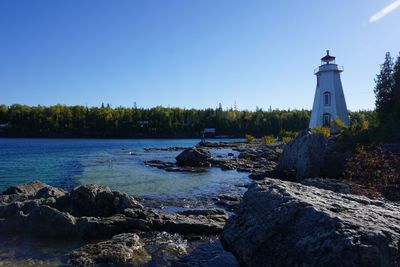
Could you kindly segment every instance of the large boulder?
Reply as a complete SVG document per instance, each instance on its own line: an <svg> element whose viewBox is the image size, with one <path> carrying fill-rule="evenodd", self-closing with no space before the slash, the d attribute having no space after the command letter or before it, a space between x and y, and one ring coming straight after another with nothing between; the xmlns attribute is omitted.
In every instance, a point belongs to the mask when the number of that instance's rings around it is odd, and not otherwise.
<svg viewBox="0 0 400 267"><path fill-rule="evenodd" d="M352 149L354 144L349 140L340 140L338 136L331 136L328 140L327 147L326 147L323 159L323 165L320 172L321 176L325 177L334 178L339 178L343 176L343 173L346 167L347 162L348 158L352 156Z"/></svg>
<svg viewBox="0 0 400 267"><path fill-rule="evenodd" d="M197 147L193 147L185 150L176 157L177 165L180 166L184 166L199 167L208 166L210 165L209 161L211 160L211 155L209 151Z"/></svg>
<svg viewBox="0 0 400 267"><path fill-rule="evenodd" d="M237 214L228 220L221 237L224 247L235 255L243 266L399 266L400 262L400 204L375 200L366 197L340 193L286 181L269 179L253 184L245 194Z"/></svg>
<svg viewBox="0 0 400 267"><path fill-rule="evenodd" d="M128 208L144 208L141 204L132 197L124 193L113 191L107 186L93 185L82 185L72 190L69 197L72 213L76 216L95 216L106 217L121 213Z"/></svg>
<svg viewBox="0 0 400 267"><path fill-rule="evenodd" d="M290 173L294 172L294 177L289 177L299 180L312 177L318 177L323 164L324 153L327 145L327 138L322 134L313 133L308 129L301 132L291 141L284 146L283 152L278 162L277 169L278 172L286 173Z"/></svg>

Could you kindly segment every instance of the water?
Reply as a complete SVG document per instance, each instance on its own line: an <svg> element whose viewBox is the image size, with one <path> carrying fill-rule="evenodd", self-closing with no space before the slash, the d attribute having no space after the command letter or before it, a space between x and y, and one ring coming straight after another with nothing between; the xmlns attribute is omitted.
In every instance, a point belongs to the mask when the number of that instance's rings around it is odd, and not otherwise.
<svg viewBox="0 0 400 267"><path fill-rule="evenodd" d="M248 181L247 174L234 171L222 171L216 168L211 168L203 173L190 173L168 172L143 165L145 160L158 159L171 162L181 151L145 151L144 148L155 147L182 146L192 146L198 143L199 139L122 139L23 139L5 138L0 140L0 192L13 185L28 182L36 179L49 184L69 190L78 185L92 183L106 185L116 190L120 190L135 195L165 197L194 197L221 192L236 184ZM232 151L228 149L215 149L210 151L215 155L220 154L225 155Z"/></svg>
<svg viewBox="0 0 400 267"><path fill-rule="evenodd" d="M211 168L203 173L191 173L169 172L144 165L144 160L159 159L165 161L173 161L180 151L145 151L144 148L178 146L192 146L200 141L195 139L163 140L114 140L92 139L23 139L5 138L0 140L0 193L10 186L28 182L36 179L49 184L69 190L81 184L93 183L107 185L113 189L144 197L150 203L162 203L163 212L171 212L184 208L203 208L208 206L201 199L210 199L220 193L245 190L234 185L249 182L248 174L234 171L222 171L216 168ZM0 235L0 266L59 266L66 262L70 251L82 245L78 243L65 243L61 240L49 242L26 238ZM238 153L228 149L212 149L213 156L226 155L231 152ZM192 206L187 206L185 201L189 201Z"/></svg>

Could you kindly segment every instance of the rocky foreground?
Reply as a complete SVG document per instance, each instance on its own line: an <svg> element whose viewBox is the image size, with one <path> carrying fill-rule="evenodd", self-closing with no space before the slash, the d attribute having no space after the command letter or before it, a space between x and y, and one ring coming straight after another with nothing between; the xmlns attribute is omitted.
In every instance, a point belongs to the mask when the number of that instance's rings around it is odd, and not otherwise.
<svg viewBox="0 0 400 267"><path fill-rule="evenodd" d="M236 260L231 254L223 250L217 238L228 218L224 211L215 209L205 210L187 210L179 213L169 214L163 214L156 210L145 207L135 198L124 193L110 190L107 186L87 185L77 187L70 192L35 181L31 183L12 187L0 194L0 234L51 240L78 240L84 245L71 252L67 259L67 263L73 265L116 264L125 264L139 266L167 265L182 266L201 264L208 266L218 266L223 263L236 266ZM203 246L209 246L206 250ZM196 246L192 245L197 242Z"/></svg>
<svg viewBox="0 0 400 267"><path fill-rule="evenodd" d="M366 197L340 193L302 184L274 179L267 179L252 184L249 189L244 195L236 215L229 219L225 226L221 239L225 248L232 252L243 266L400 266L400 204L381 200L373 200ZM335 190L343 187L315 180L306 181L308 184L323 185Z"/></svg>

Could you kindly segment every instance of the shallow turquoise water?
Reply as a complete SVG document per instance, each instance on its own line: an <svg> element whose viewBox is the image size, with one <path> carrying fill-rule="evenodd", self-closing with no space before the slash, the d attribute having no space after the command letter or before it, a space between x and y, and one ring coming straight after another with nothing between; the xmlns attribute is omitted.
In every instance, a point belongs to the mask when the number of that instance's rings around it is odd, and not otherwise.
<svg viewBox="0 0 400 267"><path fill-rule="evenodd" d="M68 190L80 184L93 183L107 185L114 189L123 191L131 194L155 196L174 196L181 197L206 195L217 192L222 192L236 184L248 181L247 174L234 171L222 171L216 168L211 168L207 172L194 174L190 173L167 172L143 165L144 160L159 159L172 162L179 151L155 151L147 152L143 149L147 147L192 146L197 143L199 139L165 139L161 140L149 139L138 140L134 139L115 140L103 139L25 139L3 138L0 142L0 192L10 186L37 179L55 186L59 186ZM223 149L221 150L211 150L213 154L227 154L230 150Z"/></svg>

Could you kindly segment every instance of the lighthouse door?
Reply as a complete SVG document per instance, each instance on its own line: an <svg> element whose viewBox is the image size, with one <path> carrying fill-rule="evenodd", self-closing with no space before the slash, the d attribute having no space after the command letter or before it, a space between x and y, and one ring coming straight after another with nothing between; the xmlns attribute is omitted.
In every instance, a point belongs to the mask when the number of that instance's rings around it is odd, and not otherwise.
<svg viewBox="0 0 400 267"><path fill-rule="evenodd" d="M324 113L323 116L323 127L325 127L330 128L331 124L331 115L328 113Z"/></svg>

